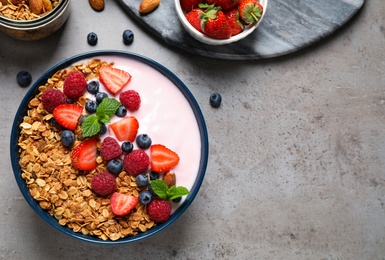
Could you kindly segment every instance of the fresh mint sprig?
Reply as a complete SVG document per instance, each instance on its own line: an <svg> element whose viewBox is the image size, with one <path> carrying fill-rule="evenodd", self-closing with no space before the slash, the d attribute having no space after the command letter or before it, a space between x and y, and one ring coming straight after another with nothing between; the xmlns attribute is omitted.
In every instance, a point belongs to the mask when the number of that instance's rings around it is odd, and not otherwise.
<svg viewBox="0 0 385 260"><path fill-rule="evenodd" d="M156 180L151 181L151 187L152 189L155 193L157 195L162 199L169 200L173 200L180 197L190 194L189 190L185 187L181 186L174 186L168 187L165 181L158 179Z"/></svg>
<svg viewBox="0 0 385 260"><path fill-rule="evenodd" d="M91 116L86 117L82 124L82 135L85 137L90 137L95 135L99 132L101 128L103 123L107 123L110 122L111 117L112 117L120 106L121 105L119 101L118 101L113 98L104 98L100 104L98 106L94 115L89 115Z"/></svg>

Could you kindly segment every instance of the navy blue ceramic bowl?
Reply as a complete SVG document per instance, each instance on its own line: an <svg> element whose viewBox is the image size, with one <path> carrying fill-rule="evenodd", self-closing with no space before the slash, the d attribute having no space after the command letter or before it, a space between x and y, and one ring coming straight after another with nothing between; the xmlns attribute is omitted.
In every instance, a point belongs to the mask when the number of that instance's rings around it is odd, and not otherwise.
<svg viewBox="0 0 385 260"><path fill-rule="evenodd" d="M169 226L182 215L191 204L196 196L204 178L208 160L208 136L204 118L200 109L195 99L187 87L179 78L166 68L160 64L148 58L136 54L119 51L96 51L82 54L72 57L63 61L51 68L40 77L34 84L23 99L14 119L11 136L10 145L10 154L15 178L20 190L28 203L39 216L56 229L74 238L93 243L104 244L122 244L136 242L148 238ZM19 153L18 140L21 131L19 127L23 120L23 118L27 113L27 107L30 100L39 92L38 87L45 84L47 80L57 71L68 67L83 59L96 58L99 56L110 56L118 56L125 59L133 59L153 68L160 72L172 82L180 91L190 104L196 119L200 134L201 148L201 156L197 176L189 194L183 202L170 217L166 223L159 224L145 232L132 236L128 236L115 241L109 240L105 241L96 237L75 232L70 228L60 225L54 217L40 207L37 201L32 198L25 182L21 175L21 169L19 165L20 155Z"/></svg>

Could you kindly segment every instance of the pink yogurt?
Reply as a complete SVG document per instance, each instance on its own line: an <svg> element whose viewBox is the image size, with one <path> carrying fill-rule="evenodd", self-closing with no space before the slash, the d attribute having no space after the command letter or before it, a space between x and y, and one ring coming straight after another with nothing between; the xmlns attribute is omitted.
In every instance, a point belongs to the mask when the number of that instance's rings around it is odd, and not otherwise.
<svg viewBox="0 0 385 260"><path fill-rule="evenodd" d="M130 81L121 91L132 89L138 92L141 98L141 105L138 111L134 112L128 111L127 116L135 116L139 122L138 134L148 134L152 140L152 144L162 144L174 151L179 155L180 159L179 164L171 170L176 174L177 186L183 186L191 190L197 176L201 157L201 147L200 134L196 118L190 105L184 96L176 86L165 76L157 70L137 60L115 56L100 56L101 61L114 62L113 67L121 69L128 72L132 77ZM99 92L106 92L109 96L119 100L119 94L112 96L100 82ZM113 131L108 129L107 133L101 137L102 139L108 136L115 137ZM183 203L173 203L173 212ZM110 123L120 120L121 118L113 116ZM95 99L94 95L87 93L87 97L91 99ZM79 62L86 62L89 60L83 60ZM149 154L149 148L145 151ZM182 202L186 199L184 195ZM135 142L134 143L135 148L137 148Z"/></svg>

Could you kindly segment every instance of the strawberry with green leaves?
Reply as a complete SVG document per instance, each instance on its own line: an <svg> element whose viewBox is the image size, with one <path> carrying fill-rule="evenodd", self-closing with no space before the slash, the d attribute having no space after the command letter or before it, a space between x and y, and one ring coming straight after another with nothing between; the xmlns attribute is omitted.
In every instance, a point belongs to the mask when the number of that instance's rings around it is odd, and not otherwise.
<svg viewBox="0 0 385 260"><path fill-rule="evenodd" d="M186 17L187 21L197 30L202 33L203 33L203 31L201 25L201 21L200 16L203 12L202 9L198 8L195 8L188 12L185 17Z"/></svg>
<svg viewBox="0 0 385 260"><path fill-rule="evenodd" d="M227 19L220 7L212 5L203 4L199 4L199 7L204 9L204 12L200 16L202 23L202 29L204 33L208 36L212 38L219 39L226 39L231 37L231 32L229 29Z"/></svg>
<svg viewBox="0 0 385 260"><path fill-rule="evenodd" d="M240 21L239 17L239 13L237 9L236 8L229 11L225 12L225 16L227 17L228 21L228 25L231 32L231 36L234 36L240 33L244 30L244 24Z"/></svg>
<svg viewBox="0 0 385 260"><path fill-rule="evenodd" d="M240 0L238 7L239 14L241 19L242 20L247 24L253 24L259 21L261 17L263 12L263 8L261 4L256 0Z"/></svg>

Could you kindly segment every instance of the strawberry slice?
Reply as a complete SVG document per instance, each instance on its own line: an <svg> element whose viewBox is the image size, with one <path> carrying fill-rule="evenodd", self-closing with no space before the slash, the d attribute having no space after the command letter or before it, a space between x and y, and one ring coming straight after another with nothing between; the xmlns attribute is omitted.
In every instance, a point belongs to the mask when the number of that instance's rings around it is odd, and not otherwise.
<svg viewBox="0 0 385 260"><path fill-rule="evenodd" d="M73 166L81 170L92 170L96 168L97 164L96 160L97 156L97 141L94 139L86 139L88 140L84 141L74 148L71 155L71 159Z"/></svg>
<svg viewBox="0 0 385 260"><path fill-rule="evenodd" d="M138 203L138 198L134 196L120 193L118 192L114 192L111 197L110 201L111 207L112 212L117 216L122 216L126 215L132 211L136 206Z"/></svg>
<svg viewBox="0 0 385 260"><path fill-rule="evenodd" d="M82 113L83 109L83 107L79 105L75 104L63 104L56 107L53 112L53 115L56 121L62 126L70 130L75 130L76 127L78 123L78 121Z"/></svg>
<svg viewBox="0 0 385 260"><path fill-rule="evenodd" d="M151 169L152 171L159 172L168 171L179 163L179 158L178 154L163 145L159 144L155 144L150 147Z"/></svg>
<svg viewBox="0 0 385 260"><path fill-rule="evenodd" d="M138 131L139 125L139 123L137 119L133 116L129 116L110 124L109 126L112 130L119 141L128 141L133 142L135 139Z"/></svg>
<svg viewBox="0 0 385 260"><path fill-rule="evenodd" d="M114 95L120 92L122 88L126 85L127 85L131 78L131 76L128 72L115 68L111 66L102 66L99 70L100 80L110 93Z"/></svg>

